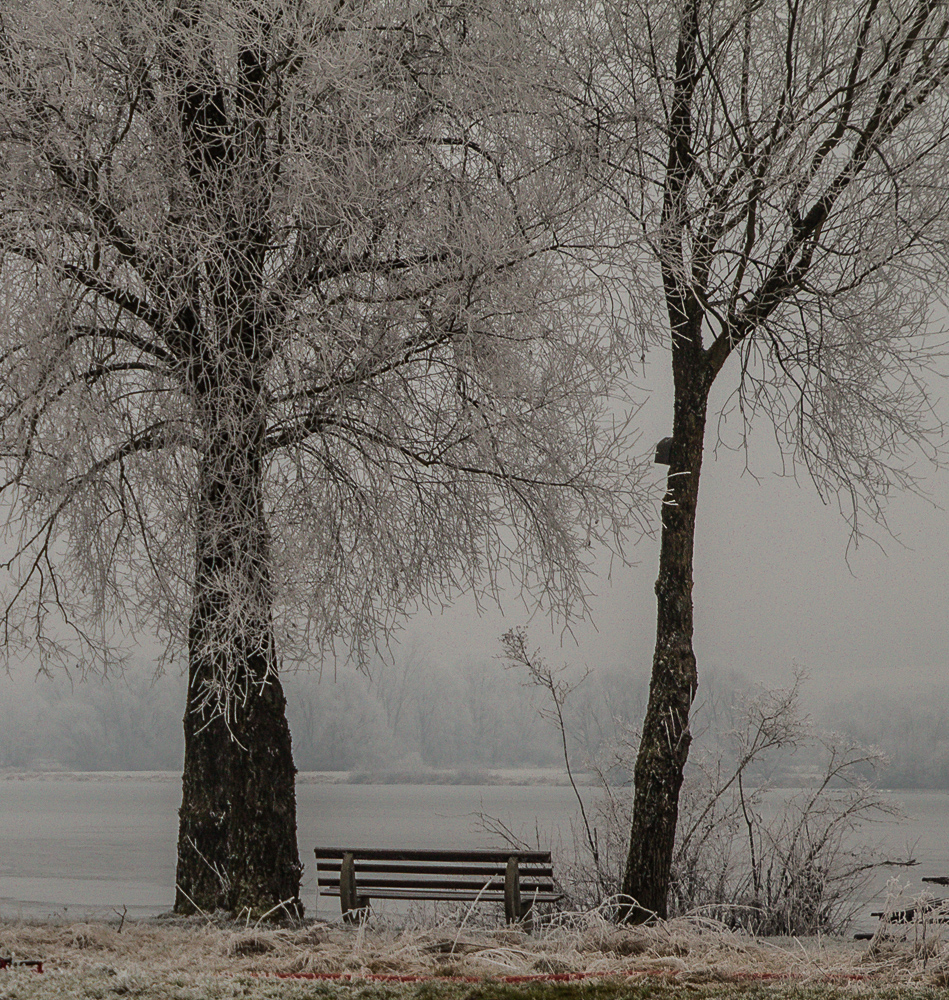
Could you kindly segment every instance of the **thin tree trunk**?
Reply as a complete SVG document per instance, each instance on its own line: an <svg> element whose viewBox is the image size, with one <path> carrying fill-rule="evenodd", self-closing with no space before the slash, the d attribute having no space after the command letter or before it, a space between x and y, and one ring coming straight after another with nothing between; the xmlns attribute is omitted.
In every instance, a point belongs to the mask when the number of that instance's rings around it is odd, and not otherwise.
<svg viewBox="0 0 949 1000"><path fill-rule="evenodd" d="M207 415L210 445L200 474L195 599L190 626L188 703L185 718L185 755L178 849L176 912L227 910L235 915L246 908L258 916L278 906L275 916L302 915L299 891L301 870L296 839L295 774L283 692L276 671L269 577L269 542L263 506L260 449L264 421L254 412L261 395L254 385L233 386L229 393L214 390L200 405Z"/></svg>
<svg viewBox="0 0 949 1000"><path fill-rule="evenodd" d="M630 847L621 891L635 901L620 916L638 923L656 916L666 918L681 783L691 741L688 716L697 688L696 662L693 647L693 558L696 510L710 379L700 349L691 351L685 342L675 350L676 388L673 440L667 490L662 509L662 530L657 595L657 634L648 704L634 776L635 787Z"/></svg>
<svg viewBox="0 0 949 1000"><path fill-rule="evenodd" d="M657 632L648 705L634 775L634 799L630 847L621 891L633 900L620 917L637 921L666 916L681 785L690 745L689 714L698 683L693 645L693 559L696 511L709 391L715 377L702 346L703 308L695 292L704 283L702 255L690 259L685 253L690 215L686 194L694 170L692 104L700 68L697 51L701 0L686 0L680 11L673 100L670 107L668 158L664 183L660 257L664 294L670 322L674 399L673 435L667 490L662 507L662 530L657 595Z"/></svg>

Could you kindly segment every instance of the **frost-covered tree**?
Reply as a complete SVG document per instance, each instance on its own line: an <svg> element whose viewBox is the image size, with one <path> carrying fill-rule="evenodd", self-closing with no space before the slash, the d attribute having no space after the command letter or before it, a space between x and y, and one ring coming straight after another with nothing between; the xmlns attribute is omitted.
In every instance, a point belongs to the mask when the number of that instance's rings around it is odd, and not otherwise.
<svg viewBox="0 0 949 1000"><path fill-rule="evenodd" d="M107 662L118 636L154 632L189 655L189 677L176 910L300 909L292 757L278 666L317 651L370 650L407 608L472 587L488 593L514 576L556 608L577 606L587 548L616 529L608 486L612 473L597 398L608 370L604 341L578 259L582 175L563 168L570 138L540 105L555 90L535 46L525 44L517 3L502 0L179 0L13 0L0 15L0 437L6 573L2 617L5 644L50 662ZM569 257L549 251L573 242Z"/></svg>
<svg viewBox="0 0 949 1000"><path fill-rule="evenodd" d="M547 29L574 65L573 108L586 126L590 165L607 179L607 212L614 224L609 263L637 312L643 352L660 345L669 355L673 384L667 490L662 506L657 633L650 696L636 768L632 835L623 888L637 903L633 915L665 914L681 780L690 745L689 714L698 684L693 639L693 552L703 451L712 386L744 427L757 420L772 424L787 472L806 469L823 497L836 499L857 531L861 514L881 520L887 491L912 482L912 462L935 425L924 384L934 307L946 289L945 251L949 221L949 6L942 0L634 0L588 4L580 0Z"/></svg>

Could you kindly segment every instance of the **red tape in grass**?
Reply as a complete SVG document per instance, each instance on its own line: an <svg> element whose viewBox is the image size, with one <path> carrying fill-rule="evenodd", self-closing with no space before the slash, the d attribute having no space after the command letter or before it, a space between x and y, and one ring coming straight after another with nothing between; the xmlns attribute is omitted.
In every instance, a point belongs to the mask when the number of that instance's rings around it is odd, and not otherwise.
<svg viewBox="0 0 949 1000"><path fill-rule="evenodd" d="M446 976L414 974L338 972L262 973L258 975L281 979L296 980L355 982L362 981L404 983L435 982L477 983L490 982L506 984L516 984L534 982L569 982L594 978L625 977L650 977L675 979L676 973L671 970L655 969L632 969L624 970L563 973L547 973L500 976ZM802 981L803 976L790 973L766 972L721 974L720 979L724 982ZM828 973L821 977L811 977L827 982L861 982L871 978L863 973Z"/></svg>
<svg viewBox="0 0 949 1000"><path fill-rule="evenodd" d="M37 973L43 973L43 964L41 960L24 960L0 957L0 970L17 967L33 967Z"/></svg>

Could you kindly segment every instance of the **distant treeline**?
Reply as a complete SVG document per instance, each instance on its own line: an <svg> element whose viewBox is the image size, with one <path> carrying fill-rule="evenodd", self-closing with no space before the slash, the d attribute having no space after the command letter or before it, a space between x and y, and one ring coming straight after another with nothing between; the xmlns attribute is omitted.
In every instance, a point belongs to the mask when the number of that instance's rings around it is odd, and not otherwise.
<svg viewBox="0 0 949 1000"><path fill-rule="evenodd" d="M437 666L434 658L412 649L390 662L374 661L366 672L340 667L334 674L296 673L284 676L295 761L300 770L357 770L370 773L453 768L562 767L562 749L558 732L542 714L547 707L542 694L497 660ZM181 766L185 680L175 672L156 679L144 668L127 669L123 676L72 683L68 677L38 678L33 684L11 683L0 701L0 767L28 769L107 770L175 769ZM644 711L645 685L631 685L621 676L590 674L570 697L572 751L579 765L623 733Z"/></svg>
<svg viewBox="0 0 949 1000"><path fill-rule="evenodd" d="M470 769L562 766L562 749L543 694L497 660L443 665L416 647L389 662L375 661L367 673L340 667L335 676L297 673L284 678L296 763L300 770L342 770L376 774L452 768ZM0 767L21 769L114 770L173 770L181 767L184 679L176 673L155 679L144 666L105 680L38 679L31 684L0 680ZM884 751L890 762L870 777L883 788L949 788L949 691L932 689L893 694L863 690L859 701L821 702L814 722ZM580 679L565 704L572 762L581 771L593 763L608 771L615 746L634 742L645 706L646 680L623 671L598 670ZM726 743L739 715L738 705L752 686L744 675L704 671L694 724L698 744ZM787 773L766 776L779 783L794 783L794 774L808 766L803 758L787 761ZM819 684L814 678L805 687L805 698L818 703ZM613 771L610 778L621 783L630 776Z"/></svg>
<svg viewBox="0 0 949 1000"><path fill-rule="evenodd" d="M949 789L949 686L934 686L894 693L876 689L863 690L858 697L829 703L816 715L829 728L837 728L863 743L879 747L888 759L888 764L880 770L876 782L882 787L897 789Z"/></svg>

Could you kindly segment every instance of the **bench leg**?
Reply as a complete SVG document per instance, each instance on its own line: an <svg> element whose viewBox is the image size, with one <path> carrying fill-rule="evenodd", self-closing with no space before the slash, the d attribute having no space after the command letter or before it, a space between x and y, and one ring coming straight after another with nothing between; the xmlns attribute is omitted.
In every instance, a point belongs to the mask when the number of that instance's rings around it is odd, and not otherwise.
<svg viewBox="0 0 949 1000"><path fill-rule="evenodd" d="M505 915L507 924L518 923L530 934L533 929L533 899L523 900L520 891L518 860L516 856L511 856L508 860L505 875Z"/></svg>
<svg viewBox="0 0 949 1000"><path fill-rule="evenodd" d="M522 917L522 908L519 883L519 875L518 860L516 856L512 856L508 859L506 868L504 897L506 922L510 924L520 921Z"/></svg>
<svg viewBox="0 0 949 1000"><path fill-rule="evenodd" d="M348 923L362 922L367 914L370 903L369 897L358 894L355 877L354 858L352 853L347 852L343 854L340 875L340 899L341 909L344 921Z"/></svg>

